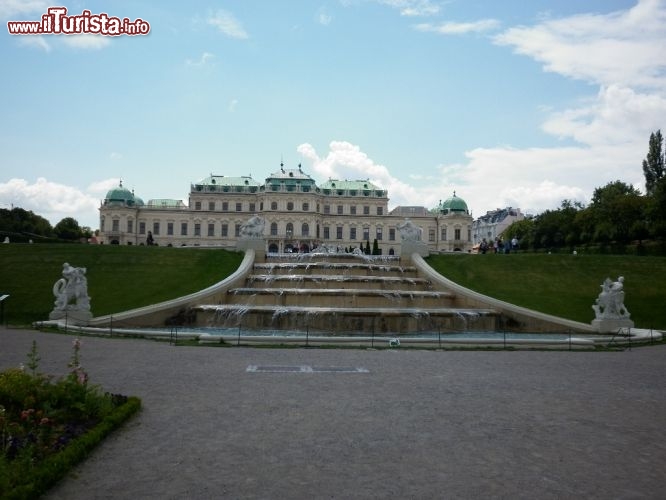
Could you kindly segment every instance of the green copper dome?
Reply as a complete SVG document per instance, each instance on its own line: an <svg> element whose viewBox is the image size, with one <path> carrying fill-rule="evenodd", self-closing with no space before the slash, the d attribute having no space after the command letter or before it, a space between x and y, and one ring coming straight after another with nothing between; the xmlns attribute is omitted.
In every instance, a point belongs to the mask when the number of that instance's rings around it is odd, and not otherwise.
<svg viewBox="0 0 666 500"><path fill-rule="evenodd" d="M122 180L118 187L112 189L107 192L104 202L105 205L114 204L121 205L134 206L135 204L139 204L143 205L143 201L139 198L135 198L134 194L130 191L122 186Z"/></svg>
<svg viewBox="0 0 666 500"><path fill-rule="evenodd" d="M446 214L453 213L457 213L468 214L468 207L465 201L461 198L456 196L455 191L453 196L440 203L439 212Z"/></svg>

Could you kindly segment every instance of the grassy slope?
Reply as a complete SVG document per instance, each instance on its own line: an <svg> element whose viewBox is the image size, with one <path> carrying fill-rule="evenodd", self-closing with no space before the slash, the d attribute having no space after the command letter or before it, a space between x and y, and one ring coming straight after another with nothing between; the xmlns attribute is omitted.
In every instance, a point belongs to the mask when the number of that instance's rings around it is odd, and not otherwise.
<svg viewBox="0 0 666 500"><path fill-rule="evenodd" d="M181 296L209 286L234 272L242 259L243 254L209 249L95 245L41 245L12 244L0 246L0 294L11 294L5 305L6 320L11 324L26 324L47 318L53 306L52 286L61 276L62 263L67 262L78 267L86 267L92 311L95 316L113 313ZM625 276L626 303L638 327L666 329L666 316L664 284L666 280L666 258L629 256L537 254L483 255L456 254L429 257L428 262L443 275L469 288L522 306L584 322L593 320L592 305L600 290L600 285L605 277Z"/></svg>
<svg viewBox="0 0 666 500"><path fill-rule="evenodd" d="M603 255L537 254L481 255L458 254L433 256L427 259L428 263L449 279L478 292L529 308L583 322L589 323L595 316L591 307L599 293L602 282L607 276L614 280L620 275L625 277L625 303L637 327L666 329L666 310L664 306L666 273L666 258L660 257L616 256Z"/></svg>
<svg viewBox="0 0 666 500"><path fill-rule="evenodd" d="M52 287L61 276L63 262L67 262L74 266L87 268L88 286L92 312L96 316L118 312L155 303L197 291L213 284L234 272L242 261L242 254L223 250L211 249L65 244L10 244L0 246L0 294L11 294L5 305L6 321L10 324L28 324L32 322L47 319L54 302Z"/></svg>

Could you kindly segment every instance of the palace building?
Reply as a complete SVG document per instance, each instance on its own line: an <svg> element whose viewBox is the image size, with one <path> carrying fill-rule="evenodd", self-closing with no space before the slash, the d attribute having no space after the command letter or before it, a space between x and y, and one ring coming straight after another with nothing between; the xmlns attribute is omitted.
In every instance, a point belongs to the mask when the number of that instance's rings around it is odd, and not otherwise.
<svg viewBox="0 0 666 500"><path fill-rule="evenodd" d="M367 180L329 180L319 185L300 168L287 170L282 163L280 170L267 177L262 184L249 176L233 177L212 174L191 186L187 206L182 200L156 199L146 202L121 185L109 191L100 206L100 242L108 244L133 245L147 244L149 233L154 243L161 246L190 246L236 248L241 225L256 214L265 220L266 251L274 253L307 252L322 244L343 249L369 246L373 248L375 239L381 255L399 255L401 243L397 226L408 218L421 229L421 238L431 252L471 251L473 219L464 200L454 194L431 210L421 206L402 206L388 211L388 192Z"/></svg>

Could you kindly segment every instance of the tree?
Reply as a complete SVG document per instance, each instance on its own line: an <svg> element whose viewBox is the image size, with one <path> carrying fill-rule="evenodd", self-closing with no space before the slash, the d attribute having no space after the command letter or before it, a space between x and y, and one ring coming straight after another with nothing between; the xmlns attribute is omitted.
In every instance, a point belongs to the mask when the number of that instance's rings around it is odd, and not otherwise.
<svg viewBox="0 0 666 500"><path fill-rule="evenodd" d="M75 240L79 239L82 235L82 231L77 221L74 218L68 217L63 219L54 227L54 231L57 237L62 239L69 240Z"/></svg>
<svg viewBox="0 0 666 500"><path fill-rule="evenodd" d="M378 246L378 241L376 238L373 240L373 244L372 255L380 255L379 244Z"/></svg>
<svg viewBox="0 0 666 500"><path fill-rule="evenodd" d="M665 159L663 154L662 156L662 145L663 139L660 130L655 133L651 133L649 141L649 150L646 158L642 163L645 179L646 191L648 195L652 194L658 181L664 177L664 167Z"/></svg>
<svg viewBox="0 0 666 500"><path fill-rule="evenodd" d="M50 223L44 218L31 212L18 207L9 210L5 209L0 209L0 232L5 236L9 236L13 238L15 234L26 239L36 236L49 237L53 237L53 229Z"/></svg>
<svg viewBox="0 0 666 500"><path fill-rule="evenodd" d="M533 240L535 226L533 218L528 218L514 222L503 232L503 236L507 241L511 241L515 237L519 242L520 248L525 250L531 247L533 247L534 239Z"/></svg>
<svg viewBox="0 0 666 500"><path fill-rule="evenodd" d="M617 241L626 243L638 236L633 231L640 231L640 227L635 223L645 220L646 205L645 198L641 196L639 191L632 186L618 180L610 183L603 187L595 189L590 207L595 226L595 232L594 239L601 242Z"/></svg>
<svg viewBox="0 0 666 500"><path fill-rule="evenodd" d="M651 235L657 238L666 238L666 178L661 178L656 184L651 196L648 197L647 206L647 213L648 225Z"/></svg>
<svg viewBox="0 0 666 500"><path fill-rule="evenodd" d="M370 252L370 247L369 240L366 240L366 244L364 252L366 255L370 255L371 251Z"/></svg>

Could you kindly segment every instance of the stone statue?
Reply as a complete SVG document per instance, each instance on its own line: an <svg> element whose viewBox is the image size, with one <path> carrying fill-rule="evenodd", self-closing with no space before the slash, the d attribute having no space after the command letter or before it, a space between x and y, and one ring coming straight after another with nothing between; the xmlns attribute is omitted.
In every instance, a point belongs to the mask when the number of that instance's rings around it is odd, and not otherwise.
<svg viewBox="0 0 666 500"><path fill-rule="evenodd" d="M240 237L248 239L259 239L263 238L263 234L265 225L265 220L257 215L255 215L247 221L241 225L240 232Z"/></svg>
<svg viewBox="0 0 666 500"><path fill-rule="evenodd" d="M79 268L71 266L69 263L63 263L62 278L58 279L53 286L53 292L55 299L54 308L50 315L50 319L60 319L65 317L69 317L76 321L85 321L91 318L90 307L90 299L88 295L87 287L86 268Z"/></svg>
<svg viewBox="0 0 666 500"><path fill-rule="evenodd" d="M608 277L601 285L602 290L592 307L595 313L597 319L628 319L630 314L624 304L624 294L623 287L624 277L620 276L614 283Z"/></svg>
<svg viewBox="0 0 666 500"><path fill-rule="evenodd" d="M401 241L420 241L421 237L421 229L417 226L409 219L405 219L405 221L397 226L401 236Z"/></svg>
<svg viewBox="0 0 666 500"><path fill-rule="evenodd" d="M87 287L86 268L76 268L67 263L64 263L62 273L63 277L56 281L53 287L53 293L56 298L54 310L77 310L90 311L90 300L87 293Z"/></svg>

